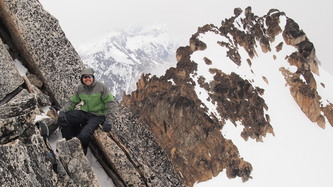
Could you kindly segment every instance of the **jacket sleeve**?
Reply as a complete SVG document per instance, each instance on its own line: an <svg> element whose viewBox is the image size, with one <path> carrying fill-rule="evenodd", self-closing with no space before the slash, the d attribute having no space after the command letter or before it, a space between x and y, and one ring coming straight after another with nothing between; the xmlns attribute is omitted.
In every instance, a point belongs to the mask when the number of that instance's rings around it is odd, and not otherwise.
<svg viewBox="0 0 333 187"><path fill-rule="evenodd" d="M102 97L103 103L104 103L107 110L105 115L108 121L109 117L110 119L110 114L114 114L116 112L117 104L114 98L114 97L109 90L109 88L105 85L103 85L103 92Z"/></svg>
<svg viewBox="0 0 333 187"><path fill-rule="evenodd" d="M61 111L66 112L74 110L75 106L80 103L81 100L78 94L78 88L77 88L74 94L75 95L72 95L69 99L69 100L64 106L61 110Z"/></svg>

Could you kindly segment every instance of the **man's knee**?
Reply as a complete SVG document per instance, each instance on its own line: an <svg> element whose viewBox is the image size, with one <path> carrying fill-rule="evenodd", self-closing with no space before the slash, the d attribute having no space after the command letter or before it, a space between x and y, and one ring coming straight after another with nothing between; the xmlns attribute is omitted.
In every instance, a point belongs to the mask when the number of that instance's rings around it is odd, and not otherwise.
<svg viewBox="0 0 333 187"><path fill-rule="evenodd" d="M73 111L66 112L65 115L68 123L75 124L81 124L86 121L84 114L84 112L79 110L71 110Z"/></svg>
<svg viewBox="0 0 333 187"><path fill-rule="evenodd" d="M68 121L64 121L62 118L58 118L58 123L57 121L58 126L62 127L66 127L70 125L69 124Z"/></svg>
<svg viewBox="0 0 333 187"><path fill-rule="evenodd" d="M73 133L71 129L72 128L70 128L67 126L61 128L62 137L66 139L67 140L68 140L74 137Z"/></svg>

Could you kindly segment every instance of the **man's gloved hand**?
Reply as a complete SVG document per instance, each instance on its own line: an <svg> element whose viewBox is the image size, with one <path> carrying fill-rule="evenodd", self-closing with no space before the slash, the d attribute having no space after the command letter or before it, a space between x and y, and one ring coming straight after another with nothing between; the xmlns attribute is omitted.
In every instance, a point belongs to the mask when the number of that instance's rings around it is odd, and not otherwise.
<svg viewBox="0 0 333 187"><path fill-rule="evenodd" d="M67 119L65 113L63 111L59 111L58 116L59 119L64 122L67 122Z"/></svg>
<svg viewBox="0 0 333 187"><path fill-rule="evenodd" d="M108 132L111 131L111 123L109 121L105 121L103 125L103 130L104 132Z"/></svg>

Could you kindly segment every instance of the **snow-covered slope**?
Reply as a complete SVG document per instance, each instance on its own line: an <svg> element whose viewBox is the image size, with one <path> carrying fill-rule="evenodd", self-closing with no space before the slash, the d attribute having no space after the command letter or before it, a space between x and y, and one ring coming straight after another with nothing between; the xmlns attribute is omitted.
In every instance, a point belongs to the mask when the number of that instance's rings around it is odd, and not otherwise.
<svg viewBox="0 0 333 187"><path fill-rule="evenodd" d="M134 90L135 84L140 77L141 73L152 73L156 75L161 75L168 67L175 65L175 55L177 44L164 30L162 26L149 26L151 27L129 29L111 33L103 39L95 44L82 46L78 50L83 62L96 70L96 78L106 83L117 98L117 99L121 99L122 91L128 93Z"/></svg>
<svg viewBox="0 0 333 187"><path fill-rule="evenodd" d="M195 84L195 90L197 95L208 110L207 114L222 119L221 115L218 111L216 102L210 98L211 92L201 87L203 79L209 85L214 79L214 72L220 71L228 75L234 72L253 86L265 90L261 96L264 100L267 107L264 111L267 120L273 128L273 133L255 140L250 138L246 142L241 136L243 129L241 121L232 122L227 119L221 131L223 137L232 140L239 150L240 156L253 165L253 170L251 174L253 178L243 183L240 178L228 179L225 170L212 180L195 184L195 186L269 186L275 187L286 186L331 186L330 170L333 166L333 152L331 148L333 144L333 129L325 115L321 112L326 124L324 129L312 122L302 110L290 91L291 86L287 83L286 76L283 71L294 73L299 72L299 68L289 62L287 57L298 51L297 47L286 43L282 31L269 40L270 50L266 51L260 42L256 41L253 56L249 55L249 49L237 42L236 36L224 35L218 27L213 27L209 31L200 33L196 38L206 44L206 48L202 50L195 50L190 59L198 65L197 71L190 75ZM119 98L122 90L129 92L134 89L134 85L142 71L160 75L167 68L160 68L164 65L168 67L173 66L174 60L175 45L157 29L149 29L149 33L144 30L127 31L122 33L114 33L107 41L86 50L80 50L80 54L86 64L96 69L98 78L107 83ZM323 108L332 102L333 85L330 81L333 77L319 66L317 70L313 71L312 75L316 82L316 91L320 97L319 102ZM235 16L234 25L240 31L246 34L250 34L251 23L247 27L243 20L248 20L243 13L239 16ZM239 54L240 62L227 56L231 49L235 50ZM278 25L283 29L287 23L287 17L281 14ZM306 77L300 75L300 79L307 85ZM269 30L268 25L263 24L263 30ZM278 47L283 42L282 50Z"/></svg>
<svg viewBox="0 0 333 187"><path fill-rule="evenodd" d="M241 45L237 47L242 62L239 66L226 57L227 48L223 48L219 43L224 42L234 46L237 45L226 37L217 29L200 34L197 38L206 44L207 48L201 51L196 51L191 55L191 59L198 64L198 71L193 74L192 78L196 83L196 92L200 99L216 117L220 115L216 109L216 103L209 98L209 92L199 86L199 76L205 77L207 84L214 80L213 75L210 70L215 68L227 74L234 72L244 79L249 81L252 85L266 90L262 96L269 108L264 112L270 117L270 123L274 130L274 134L266 137L262 137L263 142L257 142L252 139L245 141L240 135L243 129L240 122L236 122L236 127L231 121L227 121L221 132L225 138L231 139L238 148L241 156L253 165L252 179L243 184L240 178L232 179L228 179L225 172L220 173L218 176L206 182L198 183L194 186L244 186L262 187L267 186L271 187L292 186L316 186L327 187L332 186L331 175L331 169L333 166L333 128L325 117L326 125L325 129L320 128L317 124L313 122L305 115L296 102L290 92L290 87L286 82L285 78L280 70L283 67L293 73L297 72L297 67L289 64L286 57L298 50L294 47L286 44L281 33L276 36L274 41L269 42L272 47L271 52L263 53L258 42L255 49L257 53L252 59ZM317 84L317 91L321 98L320 102L321 106L325 106L330 103L333 103L333 91L332 76L319 66L319 75L313 74ZM285 28L287 18L284 16L280 16L280 28ZM243 25L240 20L245 18L240 15L233 25ZM284 43L283 49L279 52L274 48L282 42ZM206 63L204 59L209 59L213 64ZM249 32L242 27L237 27L245 32ZM251 63L247 63L245 59L251 59ZM300 78L305 82L304 77Z"/></svg>

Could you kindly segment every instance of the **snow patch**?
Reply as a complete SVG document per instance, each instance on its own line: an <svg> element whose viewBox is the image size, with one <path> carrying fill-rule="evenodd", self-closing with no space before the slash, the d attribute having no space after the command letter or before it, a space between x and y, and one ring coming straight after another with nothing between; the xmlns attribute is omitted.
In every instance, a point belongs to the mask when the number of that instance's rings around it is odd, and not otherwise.
<svg viewBox="0 0 333 187"><path fill-rule="evenodd" d="M22 62L17 59L14 59L14 63L16 68L19 72L19 73L21 76L25 76L26 75L28 71L26 67L23 66Z"/></svg>

